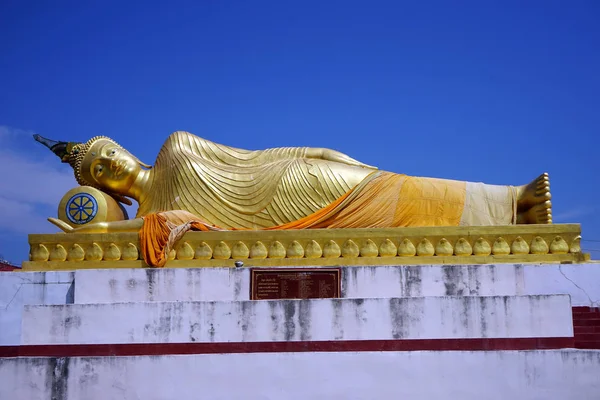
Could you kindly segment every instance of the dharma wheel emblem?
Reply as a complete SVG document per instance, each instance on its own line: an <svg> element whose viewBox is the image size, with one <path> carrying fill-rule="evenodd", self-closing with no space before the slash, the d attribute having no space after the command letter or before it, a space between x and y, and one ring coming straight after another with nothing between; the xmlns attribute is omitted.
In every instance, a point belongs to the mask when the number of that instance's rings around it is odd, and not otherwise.
<svg viewBox="0 0 600 400"><path fill-rule="evenodd" d="M72 196L68 201L66 205L66 215L71 222L75 224L85 224L91 221L95 217L98 210L98 205L96 199L88 193L79 193Z"/></svg>

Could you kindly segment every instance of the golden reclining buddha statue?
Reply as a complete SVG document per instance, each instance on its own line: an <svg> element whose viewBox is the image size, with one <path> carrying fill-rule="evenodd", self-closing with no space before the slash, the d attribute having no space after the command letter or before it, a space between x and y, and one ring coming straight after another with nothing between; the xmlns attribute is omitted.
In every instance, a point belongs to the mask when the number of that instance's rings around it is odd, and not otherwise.
<svg viewBox="0 0 600 400"><path fill-rule="evenodd" d="M338 228L376 228L422 226L478 226L524 224L544 224L552 222L549 177L543 174L525 186L503 186L432 178L414 177L378 170L337 151L323 148L293 147L251 151L218 144L186 132L178 131L169 136L162 147L153 166L147 165L108 137L97 136L84 143L52 141L35 134L35 139L48 147L66 163L70 164L80 185L94 187L122 202L129 202L129 197L140 204L135 219L119 221L91 223L75 228L58 219L48 219L66 232L85 233L139 231L143 253L151 246L160 248L169 247L188 230L228 230ZM164 252L158 251L150 260L153 265L164 264Z"/></svg>

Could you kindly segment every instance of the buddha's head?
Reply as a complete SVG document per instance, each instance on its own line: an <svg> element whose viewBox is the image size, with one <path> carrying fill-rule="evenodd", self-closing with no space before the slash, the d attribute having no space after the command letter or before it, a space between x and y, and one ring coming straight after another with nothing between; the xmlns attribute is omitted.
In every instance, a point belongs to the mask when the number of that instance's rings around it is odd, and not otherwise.
<svg viewBox="0 0 600 400"><path fill-rule="evenodd" d="M36 134L35 139L48 147L65 162L72 166L76 178L79 184L95 187L108 193L129 196L131 187L144 167L150 167L143 163L113 140L107 137L101 136L94 137L85 143L57 142L46 139Z"/></svg>

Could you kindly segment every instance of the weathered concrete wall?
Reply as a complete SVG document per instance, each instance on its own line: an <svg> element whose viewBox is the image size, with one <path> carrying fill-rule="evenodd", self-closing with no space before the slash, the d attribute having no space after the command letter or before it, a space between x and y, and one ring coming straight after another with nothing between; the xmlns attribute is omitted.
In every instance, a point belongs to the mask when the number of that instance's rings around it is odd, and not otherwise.
<svg viewBox="0 0 600 400"><path fill-rule="evenodd" d="M326 340L366 340L403 339L509 337L571 337L573 333L571 308L568 295L548 296L476 297L437 297L370 299L335 299L268 301L214 302L150 302L49 306L26 306L23 315L22 344L143 343L284 341L289 340L315 341Z"/></svg>
<svg viewBox="0 0 600 400"><path fill-rule="evenodd" d="M504 264L494 265L402 266L343 267L342 296L348 298L477 295L482 296L507 295L570 294L574 306L600 306L600 263L561 265L554 264L538 265ZM145 269L79 270L76 274L75 302L83 304L141 301L192 301L215 300L249 300L249 270L245 268L236 269L224 268L198 268L194 269Z"/></svg>
<svg viewBox="0 0 600 400"><path fill-rule="evenodd" d="M234 269L230 268L215 268L171 269L164 269L117 269L95 270L79 270L75 272L76 281L75 302L80 304L149 301L190 301L249 300L250 278L249 270L245 268Z"/></svg>
<svg viewBox="0 0 600 400"><path fill-rule="evenodd" d="M74 272L2 272L0 276L0 345L14 345L20 343L22 310L24 304L62 304L73 303L73 291L72 284Z"/></svg>
<svg viewBox="0 0 600 400"><path fill-rule="evenodd" d="M557 265L532 265L524 268L525 291L528 293L548 294L553 293L563 293L571 295L572 306L600 307L600 263L589 263L587 264Z"/></svg>
<svg viewBox="0 0 600 400"><path fill-rule="evenodd" d="M63 400L152 399L244 399L395 399L532 400L597 399L600 392L600 351L548 350L542 351L434 352L295 353L269 353L139 357L0 359L0 398L33 400L50 399Z"/></svg>
<svg viewBox="0 0 600 400"><path fill-rule="evenodd" d="M587 264L571 264L567 265L553 264L536 265L532 264L464 265L426 266L404 266L347 268L344 283L344 297L384 297L464 295L486 296L501 295L505 296L522 295L570 294L573 306L600 306L600 268L597 262Z"/></svg>
<svg viewBox="0 0 600 400"><path fill-rule="evenodd" d="M24 304L62 304L73 302L73 289L71 283L75 275L75 303L99 303L153 301L247 300L249 296L249 269L207 268L203 269L150 269L81 270L74 272L13 272L0 274L0 345L19 344L20 340L22 308ZM589 263L578 265L514 265L510 264L467 266L404 266L352 267L344 268L342 293L346 298L464 295L528 295L561 293L570 295L573 306L600 307L600 263Z"/></svg>

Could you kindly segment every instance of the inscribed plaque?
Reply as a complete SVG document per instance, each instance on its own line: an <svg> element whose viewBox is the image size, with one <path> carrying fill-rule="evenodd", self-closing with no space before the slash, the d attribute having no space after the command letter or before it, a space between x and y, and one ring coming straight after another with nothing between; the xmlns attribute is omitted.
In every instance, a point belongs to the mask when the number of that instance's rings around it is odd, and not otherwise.
<svg viewBox="0 0 600 400"><path fill-rule="evenodd" d="M251 289L250 298L254 300L287 299L339 298L341 290L340 285L340 280L341 268L295 268L291 269L273 268L253 268L251 271Z"/></svg>

